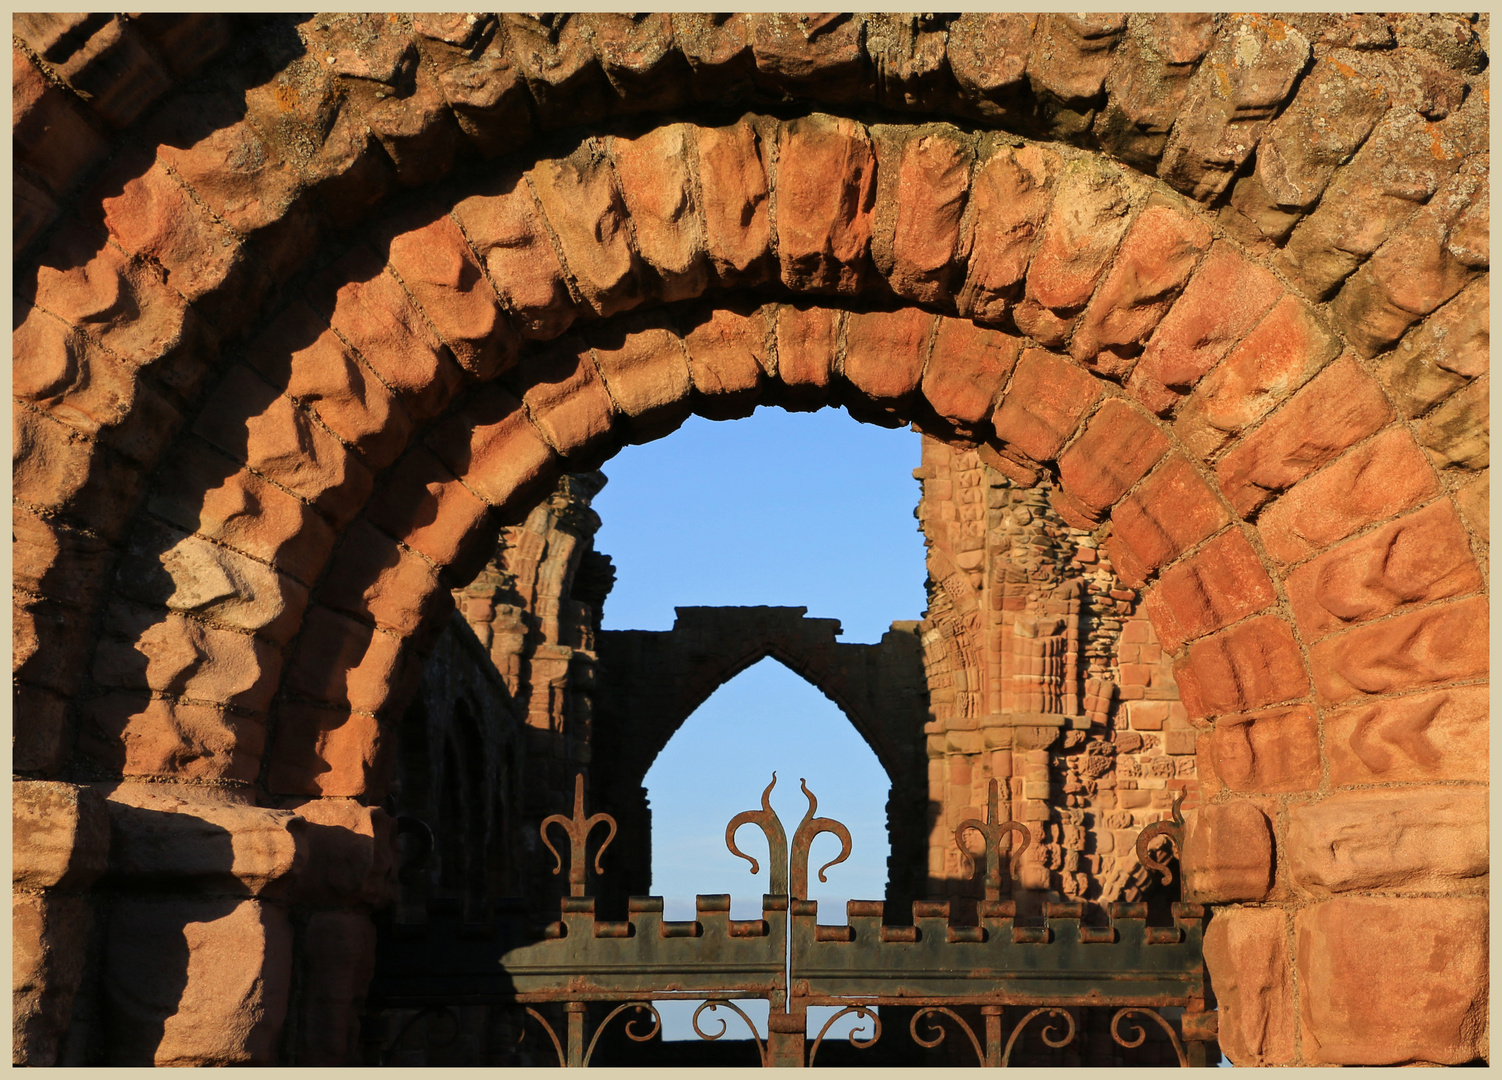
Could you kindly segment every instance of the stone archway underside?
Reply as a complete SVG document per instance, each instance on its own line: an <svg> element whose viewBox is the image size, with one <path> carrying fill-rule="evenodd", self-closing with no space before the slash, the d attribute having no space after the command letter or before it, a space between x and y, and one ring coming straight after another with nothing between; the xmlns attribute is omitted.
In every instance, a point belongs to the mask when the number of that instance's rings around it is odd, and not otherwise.
<svg viewBox="0 0 1502 1080"><path fill-rule="evenodd" d="M561 471L592 467L626 443L664 436L687 416L843 404L857 416L985 445L1020 478L1057 475L1070 524L1101 528L1116 567L1144 582L1150 614L1224 788L1201 814L1185 855L1217 908L1207 955L1222 1005L1222 1043L1237 1062L1465 1061L1483 1053L1485 902L1486 453L1487 155L1484 45L1459 20L964 16L950 24L867 18L592 16L561 21L360 17L265 22L244 54L196 79L209 20L17 18L18 283L15 382L16 745L18 784L17 816L98 821L102 786L121 837L157 816L171 841L111 844L109 880L179 891L174 910L221 910L197 955L241 939L245 987L180 1015L262 1017L219 1047L171 1026L151 1047L121 1036L119 1060L272 1061L291 962L286 902L356 910L383 895L382 752L451 596L483 563L500 522L520 516ZM33 936L58 935L104 863L102 839L81 839L16 870ZM45 1060L73 994L40 960L25 1014ZM786 91L802 104L696 119L680 94L684 70L731 105ZM109 932L146 938L177 915L136 902ZM1454 954L1442 991L1412 976L1432 946ZM863 101L956 123L881 123L857 119ZM523 140L571 121L585 128L530 153ZM1313 751L1318 777L1290 783L1287 760ZM987 66L974 50L980 40L1012 42ZM644 120L606 124L606 105Z"/></svg>

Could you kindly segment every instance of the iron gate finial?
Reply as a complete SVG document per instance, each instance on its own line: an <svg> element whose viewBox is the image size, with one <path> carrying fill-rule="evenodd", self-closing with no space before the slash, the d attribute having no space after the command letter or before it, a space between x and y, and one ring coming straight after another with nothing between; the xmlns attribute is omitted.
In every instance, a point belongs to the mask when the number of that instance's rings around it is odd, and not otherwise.
<svg viewBox="0 0 1502 1080"><path fill-rule="evenodd" d="M1172 821L1159 821L1145 827L1138 835L1135 845L1136 852L1142 865L1161 874L1163 884L1171 884L1173 876L1167 860L1160 860L1148 852L1148 843L1159 836L1166 836L1172 845L1174 853L1182 857L1185 822L1180 809L1187 793L1182 790L1175 798L1172 805Z"/></svg>
<svg viewBox="0 0 1502 1080"><path fill-rule="evenodd" d="M969 830L979 831L984 841L985 871L984 884L986 901L999 902L1001 885L1001 842L1011 831L1020 834L1021 844L1013 840L1011 856L1019 855L1030 846L1032 839L1031 830L1024 824L1015 820L999 821L999 790L997 778L989 780L986 822L971 818L963 820L955 829L954 838L965 865L967 878L975 873L974 859L963 843L964 833Z"/></svg>
<svg viewBox="0 0 1502 1080"><path fill-rule="evenodd" d="M813 840L821 833L828 833L840 838L842 849L839 855L819 869L818 875L820 882L827 881L825 870L848 859L852 851L852 839L845 825L834 819L814 816L817 809L817 799L807 787L804 779L800 777L800 785L809 803L809 807L794 836L791 855L791 897L797 899L807 899L808 887L808 861Z"/></svg>
<svg viewBox="0 0 1502 1080"><path fill-rule="evenodd" d="M761 797L762 809L758 811L744 811L733 817L726 827L726 844L731 853L748 861L753 875L759 872L759 865L756 859L740 850L735 843L735 833L744 824L757 824L766 836L769 846L769 893L773 895L788 895L788 857L786 835L780 820L770 806L770 794L776 783L776 771Z"/></svg>
<svg viewBox="0 0 1502 1080"><path fill-rule="evenodd" d="M571 818L557 813L544 818L540 825L539 830L543 843L554 856L557 863L553 871L556 876L562 869L562 858L548 838L547 829L550 824L558 823L570 838L571 859L569 873L570 895L574 897L585 896L586 852L586 839L596 825L605 824L610 831L595 853L594 868L597 874L602 873L601 857L616 835L617 823L611 815L600 812L586 818L584 804L584 778L581 771L576 777L573 814Z"/></svg>

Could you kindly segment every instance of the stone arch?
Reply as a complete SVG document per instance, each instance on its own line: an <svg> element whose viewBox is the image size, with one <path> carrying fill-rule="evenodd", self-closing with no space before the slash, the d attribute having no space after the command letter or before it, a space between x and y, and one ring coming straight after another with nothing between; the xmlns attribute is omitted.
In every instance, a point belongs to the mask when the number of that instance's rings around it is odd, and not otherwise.
<svg viewBox="0 0 1502 1080"><path fill-rule="evenodd" d="M607 741L622 784L639 784L658 754L680 727L715 691L758 662L771 657L808 682L841 710L895 783L914 781L913 729L910 722L906 741L894 717L882 716L879 689L872 680L880 646L836 642L838 621L806 617L804 608L726 607L722 608L680 608L672 631L602 631L599 648L611 691L633 714L630 743ZM607 699L600 707L599 736L609 741L612 717ZM922 723L921 709L907 711L900 719Z"/></svg>
<svg viewBox="0 0 1502 1080"><path fill-rule="evenodd" d="M548 318L617 319L637 290L678 303L703 275L733 322L726 291L780 282L777 312L839 393L852 385L872 415L904 416L900 392L849 369L849 328L933 318L925 366L945 333L1031 337L999 399L946 418L1025 476L1055 467L1080 521L1110 520L1118 566L1138 568L1163 639L1180 643L1183 683L1213 735L1225 782L1243 804L1276 795L1278 730L1320 740L1329 781L1410 783L1418 807L1434 779L1475 780L1462 764L1376 766L1382 757L1346 748L1413 722L1463 730L1477 716L1471 685L1485 674L1484 463L1485 348L1475 348L1486 295L1484 98L1430 79L1414 101L1398 76L1366 75L1327 50L1370 47L1387 24L1356 19L1297 29L1252 15L1211 25L1152 16L1077 24L1060 15L986 27L1026 42L1011 76L967 66L964 40L879 17L803 24L757 15L675 31L671 48L638 50L655 25L600 16L548 26L510 20L493 50L470 24L377 25L363 48L344 48L333 21L308 27L309 53L266 82L236 69L227 88L177 93L143 127L129 127L172 81L164 51L203 37L171 21L105 19L71 53L46 19L20 26L20 120L73 138L21 134L22 249L16 341L17 768L28 776L149 774L290 789L285 795L371 796L381 768L381 714L409 691L447 590L483 551L484 522L524 506L545 476L664 423L700 388L619 401L602 351L522 345L560 330ZM1168 187L1081 153L938 127L886 136L847 117L747 123L755 144L735 124L662 126L619 143L670 142L724 129L725 188L765 202L768 242L711 250L707 201L679 223L673 201L637 204L609 138L569 160L544 158L512 218L499 205L494 249L479 251L461 210L404 225L384 195L446 173L462 140L495 150L533 125L532 101L544 127L618 106L657 108L681 64L737 101L758 87L834 102L853 79L862 98L904 109L1035 123L1155 170ZM999 290L974 276L979 242L1009 235L976 228L991 162L1057 154L1062 179L1037 186L1036 243L1014 245L1025 270ZM313 240L379 206L386 250L343 252L263 321L261 302L312 260ZM1319 160L1290 157L1331 92L1351 102L1371 96ZM1368 886L1327 880L1312 847L1302 877L1279 882L1302 902ZM781 322L771 331L778 391L800 405L827 391L783 370ZM1220 923L1280 943L1297 904L1278 916L1249 911ZM1168 77L1181 122L1153 116L1139 88ZM281 120L322 133L311 155L288 154ZM1112 182L1125 185L1127 215L1088 216ZM829 208L815 179L837 158L842 202ZM1450 72L1474 69L1481 46L1460 32ZM1172 448L1137 473L1130 453L1160 437ZM1081 104L1102 94L1096 135L1080 135ZM1216 219L1173 194L1211 201L1237 177ZM829 292L858 300L852 309L806 305ZM527 66L527 34L558 66ZM935 406L923 365L912 401ZM96 685L89 701L73 700L80 670ZM75 706L83 764L69 763ZM553 397L550 370L578 380ZM1382 173L1382 161L1403 162L1403 184ZM1280 851L1303 834L1279 821ZM459 77L482 59L493 81ZM221 347L246 358L220 374ZM273 760L298 732L309 746ZM1335 918L1341 896L1306 918ZM1187 498L1204 519L1168 512ZM280 351L286 374L260 369ZM1227 939L1212 972L1241 944Z"/></svg>

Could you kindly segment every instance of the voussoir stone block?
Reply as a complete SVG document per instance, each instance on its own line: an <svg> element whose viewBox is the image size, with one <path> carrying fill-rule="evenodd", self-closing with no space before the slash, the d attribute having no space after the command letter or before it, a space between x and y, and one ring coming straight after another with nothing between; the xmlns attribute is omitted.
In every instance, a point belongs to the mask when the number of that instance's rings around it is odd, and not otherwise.
<svg viewBox="0 0 1502 1080"><path fill-rule="evenodd" d="M1452 503L1442 500L1422 510L1404 516L1376 531L1342 544L1298 567L1286 579L1285 588L1302 633L1311 640L1352 625L1376 619L1408 606L1460 596L1481 589L1484 584L1464 527Z"/></svg>
<svg viewBox="0 0 1502 1080"><path fill-rule="evenodd" d="M1262 615L1190 644L1184 659L1176 662L1174 671L1186 707L1192 717L1201 718L1245 711L1303 697L1309 692L1309 675L1290 626L1275 615Z"/></svg>
<svg viewBox="0 0 1502 1080"><path fill-rule="evenodd" d="M1361 695L1374 695L1447 682L1480 678L1489 670L1487 597L1480 596L1439 604L1341 632L1314 644L1309 651L1320 697L1326 702L1337 703Z"/></svg>
<svg viewBox="0 0 1502 1080"><path fill-rule="evenodd" d="M1375 700L1328 712L1326 719L1326 744L1332 785L1340 785L1433 780L1488 780L1489 687L1480 685Z"/></svg>
<svg viewBox="0 0 1502 1080"><path fill-rule="evenodd" d="M1487 955L1489 923L1486 898L1423 898L1401 899L1338 897L1298 912L1295 923L1303 1057L1312 1063L1349 1065L1464 1064L1487 1055Z"/></svg>
<svg viewBox="0 0 1502 1080"><path fill-rule="evenodd" d="M1209 743L1214 772L1232 791L1264 793L1313 790L1320 785L1321 775L1319 724L1312 708L1306 704L1294 707L1220 718L1210 739L1201 741Z"/></svg>
<svg viewBox="0 0 1502 1080"><path fill-rule="evenodd" d="M783 284L801 291L856 293L865 281L872 236L876 164L873 148L863 127L852 120L818 114L785 123L778 132L778 158L775 194L777 243Z"/></svg>
<svg viewBox="0 0 1502 1080"><path fill-rule="evenodd" d="M1384 521L1438 493L1438 480L1408 429L1392 425L1269 503L1258 516L1257 525L1265 550L1275 563L1290 564L1302 561L1372 523Z"/></svg>

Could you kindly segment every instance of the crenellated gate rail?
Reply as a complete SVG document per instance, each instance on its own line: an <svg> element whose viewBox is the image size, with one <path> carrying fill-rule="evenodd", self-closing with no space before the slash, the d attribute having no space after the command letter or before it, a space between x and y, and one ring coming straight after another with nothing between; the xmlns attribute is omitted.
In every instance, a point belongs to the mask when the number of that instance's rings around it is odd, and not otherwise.
<svg viewBox="0 0 1502 1080"><path fill-rule="evenodd" d="M569 896L561 898L559 919L538 929L519 915L499 918L486 937L477 938L453 922L434 921L417 937L384 941L371 991L372 1005L436 1010L459 1002L515 1005L541 1030L562 1067L588 1066L609 1023L626 1013L626 1038L646 1043L662 1029L654 1000L699 1000L692 1027L703 1040L722 1038L731 1014L749 1029L763 1066L813 1066L834 1022L851 1014L863 1022L848 1042L862 1050L883 1039L881 1007L891 1007L903 1018L915 1047L936 1048L945 1038L945 1024L961 1038L961 1052L979 1066L1006 1067L1030 1024L1048 1047L1067 1047L1075 1037L1079 1007L1111 1008L1110 1037L1122 1048L1139 1047L1159 1028L1181 1066L1204 1065L1215 1038L1215 1013L1208 1012L1201 947L1205 913L1199 904L1173 903L1171 926L1149 925L1146 903L1110 903L1105 925L1087 925L1082 902L1044 903L1040 918L1019 918L1013 902L1000 900L1003 870L1031 841L1025 824L999 820L995 780L991 784L987 820L966 819L954 832L961 851L969 831L985 840L985 895L973 925L953 921L948 902L914 902L910 924L889 924L881 901L849 901L845 924L820 924L817 901L807 899L809 853L815 836L830 832L842 842L839 856L819 869L818 876L851 854L849 830L836 820L816 816L817 800L804 784L809 807L790 844L770 802L775 773L756 810L740 813L727 824L726 845L759 872L759 862L736 846L737 830L758 825L768 841L768 885L759 919L732 920L730 895L699 895L694 920L666 921L660 897L632 897L624 921L601 920L586 889L586 840L599 824L609 829L593 860L595 873L617 827L608 814L585 815L582 776L577 778L573 816L554 815L542 822L542 840L564 867L547 834L555 823L570 837ZM1182 821L1175 803L1174 820L1145 828L1136 845L1142 862L1168 879L1172 871L1147 848L1156 835L1180 844ZM766 999L771 1010L764 1033L739 1005L747 999ZM839 1009L809 1038L807 1010L822 1005ZM712 1034L699 1026L707 1010L721 1025Z"/></svg>

